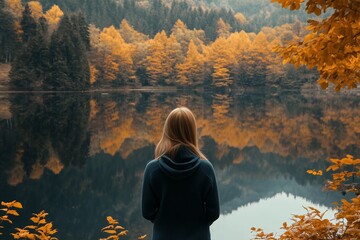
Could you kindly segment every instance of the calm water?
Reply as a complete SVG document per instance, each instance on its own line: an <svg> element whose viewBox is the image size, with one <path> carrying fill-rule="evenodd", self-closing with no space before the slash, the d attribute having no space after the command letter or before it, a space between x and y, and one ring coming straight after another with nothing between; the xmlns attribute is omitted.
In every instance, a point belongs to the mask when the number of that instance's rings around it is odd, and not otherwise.
<svg viewBox="0 0 360 240"><path fill-rule="evenodd" d="M154 147L160 136L163 123L168 113L177 106L183 105L191 108L197 117L202 149L213 164L217 173L221 202L221 217L211 228L214 240L233 240L248 239L252 236L249 227L263 227L267 231L278 231L283 221L288 221L292 213L303 213L302 205L315 205L325 210L331 206L331 202L338 200L342 195L322 192L324 178L309 176L305 170L326 168L328 157L342 157L346 152L360 157L360 97L355 94L331 94L304 92L265 93L269 91L217 92L144 92L135 91L126 93L60 94L38 94L0 95L0 200L7 201L15 199L23 203L24 208L14 222L14 226L22 227L28 224L32 212L46 210L58 231L58 239L98 239L105 236L100 231L106 224L106 216L110 215L118 219L129 231L129 239L134 239L143 234L151 235L151 225L140 217L140 191L144 166L153 156Z"/></svg>

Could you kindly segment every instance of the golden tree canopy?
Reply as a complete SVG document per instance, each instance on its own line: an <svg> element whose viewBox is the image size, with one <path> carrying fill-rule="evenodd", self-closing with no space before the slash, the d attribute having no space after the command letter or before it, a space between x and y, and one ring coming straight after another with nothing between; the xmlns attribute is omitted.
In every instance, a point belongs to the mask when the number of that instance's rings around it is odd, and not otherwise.
<svg viewBox="0 0 360 240"><path fill-rule="evenodd" d="M31 10L31 14L33 18L37 20L41 17L43 16L43 8L40 2L38 1L32 1L28 2L28 4Z"/></svg>
<svg viewBox="0 0 360 240"><path fill-rule="evenodd" d="M62 10L60 9L58 5L54 5L46 12L45 17L49 23L54 25L58 23L60 21L64 14Z"/></svg>
<svg viewBox="0 0 360 240"><path fill-rule="evenodd" d="M234 15L234 16L237 21L243 25L245 24L247 20L246 21L246 17L241 13L239 12Z"/></svg>
<svg viewBox="0 0 360 240"><path fill-rule="evenodd" d="M23 7L21 1L22 0L7 0L6 3L8 9L15 17L20 19L22 15Z"/></svg>
<svg viewBox="0 0 360 240"><path fill-rule="evenodd" d="M334 12L330 16L321 20L308 20L309 25L308 28L309 32L302 41L293 42L286 46L277 48L277 50L284 59L284 62L290 62L297 66L304 64L311 68L316 67L320 74L318 82L324 90L332 82L336 91L346 87L355 89L360 82L360 62L359 58L360 50L360 4L359 0L306 0L306 10L308 14L314 13L319 16L329 10ZM305 0L271 0L281 4L283 8L290 8L290 10L298 10L301 4Z"/></svg>

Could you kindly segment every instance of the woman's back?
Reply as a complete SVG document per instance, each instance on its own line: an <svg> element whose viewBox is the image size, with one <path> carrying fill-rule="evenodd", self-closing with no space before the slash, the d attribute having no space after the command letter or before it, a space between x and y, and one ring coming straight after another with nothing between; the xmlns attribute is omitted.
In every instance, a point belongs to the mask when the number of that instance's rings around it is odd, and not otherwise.
<svg viewBox="0 0 360 240"><path fill-rule="evenodd" d="M181 146L173 160L165 155L158 160L154 160L149 163L145 170L143 192L143 216L154 223L153 234L153 240L170 240L182 239L210 240L209 225L219 217L219 201L214 171L211 163L207 160L200 160L200 158L185 147Z"/></svg>
<svg viewBox="0 0 360 240"><path fill-rule="evenodd" d="M182 107L173 110L168 116L165 122L162 136L155 150L155 159L148 163L144 172L144 180L142 190L142 211L143 217L153 222L153 240L210 240L210 234L209 227L219 216L219 199L215 175L213 167L200 150L198 145L196 121L194 115L188 108Z"/></svg>

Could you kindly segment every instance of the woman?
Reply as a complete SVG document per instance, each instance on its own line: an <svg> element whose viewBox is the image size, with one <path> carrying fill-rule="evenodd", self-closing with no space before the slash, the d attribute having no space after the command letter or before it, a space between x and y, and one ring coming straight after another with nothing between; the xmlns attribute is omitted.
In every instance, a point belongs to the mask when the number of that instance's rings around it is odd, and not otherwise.
<svg viewBox="0 0 360 240"><path fill-rule="evenodd" d="M161 139L157 145L155 151L155 159L149 162L146 167L144 173L144 180L142 190L142 213L144 218L153 222L153 231L152 240L210 240L210 234L209 227L219 216L219 200L216 180L213 167L200 150L198 146L196 121L194 116L188 108L181 107L173 110L168 116L165 122Z"/></svg>

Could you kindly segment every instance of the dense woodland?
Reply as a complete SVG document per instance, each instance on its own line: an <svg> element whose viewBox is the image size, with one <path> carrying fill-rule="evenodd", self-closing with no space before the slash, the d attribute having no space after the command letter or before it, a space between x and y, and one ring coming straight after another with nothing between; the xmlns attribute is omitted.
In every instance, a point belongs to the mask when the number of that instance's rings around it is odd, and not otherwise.
<svg viewBox="0 0 360 240"><path fill-rule="evenodd" d="M207 25L215 28L210 31L205 25L204 30L189 27L179 18L167 33L164 29L152 37L137 30L125 19L118 23L118 27L112 25L101 29L94 25L88 23L83 13L65 14L56 4L45 12L40 2L34 1L23 4L18 0L2 0L2 17L6 20L1 33L2 44L1 55L3 61L13 63L10 75L12 88L18 90L85 90L94 87L128 86L132 87L147 86L206 86L210 87L284 85L301 86L311 74L303 69L296 72L291 65L280 65L281 59L272 51L275 46L284 44L288 41L302 39L305 33L302 23L286 24L273 28L265 27L259 32L234 31L224 10L208 10L204 16L212 16L217 22ZM247 21L245 16L240 13L234 14L228 11L238 25L245 25ZM175 19L179 17L174 9L174 3L170 9L160 2L152 2L173 11L171 15ZM211 31L216 31L216 38L212 42L207 36ZM290 81L301 76L303 81ZM131 2L124 2L121 6L125 7ZM205 22L213 23L211 20L204 18ZM167 21L156 21L161 25ZM184 7L188 8L187 4L183 3ZM154 32L159 28L153 27Z"/></svg>
<svg viewBox="0 0 360 240"><path fill-rule="evenodd" d="M83 11L90 23L94 24L100 27L106 27L112 25L118 25L122 19L127 19L129 23L137 30L152 37L157 33L163 30L169 35L172 27L179 18L182 21L187 25L189 29L203 29L210 40L214 40L217 36L216 31L216 22L220 18L229 23L234 31L239 31L243 29L247 32L259 32L264 26L273 27L278 26L286 23L305 22L308 16L304 10L297 12L290 12L275 4L271 4L270 0L259 0L255 1L249 0L230 0L226 1L212 0L207 0L203 1L197 0L182 0L178 1L168 0L79 0L75 1L71 0L40 0L45 9L49 9L53 4L57 4L65 12ZM235 17L236 13L242 13L247 20L246 22L239 23Z"/></svg>

